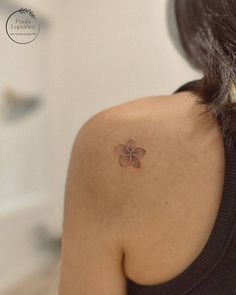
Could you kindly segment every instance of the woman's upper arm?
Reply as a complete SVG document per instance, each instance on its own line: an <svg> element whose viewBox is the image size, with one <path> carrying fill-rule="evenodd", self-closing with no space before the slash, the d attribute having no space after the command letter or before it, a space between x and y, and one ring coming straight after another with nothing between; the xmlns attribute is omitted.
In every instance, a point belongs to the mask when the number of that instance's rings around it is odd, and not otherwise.
<svg viewBox="0 0 236 295"><path fill-rule="evenodd" d="M104 145L107 140L106 134L103 134L103 121L100 125L100 119L94 118L82 127L77 135L72 150L67 175L65 194L62 248L59 290L60 295L126 295L126 279L122 267L123 259L123 255L120 231L120 221L121 203L117 199L118 192L114 187L114 182L112 178L116 175L112 171L114 163L109 163L111 154Z"/></svg>

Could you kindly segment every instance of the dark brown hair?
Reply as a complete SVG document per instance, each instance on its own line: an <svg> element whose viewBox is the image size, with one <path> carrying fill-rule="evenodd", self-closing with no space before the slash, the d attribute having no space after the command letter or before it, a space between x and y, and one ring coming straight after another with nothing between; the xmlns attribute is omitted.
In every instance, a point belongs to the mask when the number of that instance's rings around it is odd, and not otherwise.
<svg viewBox="0 0 236 295"><path fill-rule="evenodd" d="M175 14L181 43L185 51L187 58L194 67L201 70L204 74L202 79L198 80L197 87L193 90L199 97L199 103L206 104L210 112L214 114L219 121L224 135L227 133L228 144L236 144L236 0L175 0Z"/></svg>

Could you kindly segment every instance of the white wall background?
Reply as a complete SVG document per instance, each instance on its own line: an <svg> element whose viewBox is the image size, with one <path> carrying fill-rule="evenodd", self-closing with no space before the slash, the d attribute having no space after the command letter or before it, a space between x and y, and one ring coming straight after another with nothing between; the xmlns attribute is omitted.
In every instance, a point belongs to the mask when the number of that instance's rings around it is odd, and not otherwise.
<svg viewBox="0 0 236 295"><path fill-rule="evenodd" d="M26 7L29 2L21 5L18 1L2 1L0 3L0 43L1 49L0 62L1 66L0 85L0 233L0 293L4 295L3 290L38 268L45 263L45 257L36 248L36 242L33 230L40 224L50 225L50 207L54 196L49 192L50 176L48 158L48 139L47 129L50 122L47 121L47 111L49 72L49 42L47 33L43 25L39 38L27 45L18 44L9 39L5 30L5 24L8 17L12 12L22 7ZM37 95L41 102L41 107L35 112L21 120L7 121L3 118L5 99L5 92L8 87L22 96ZM45 16L41 13L37 14L42 21Z"/></svg>

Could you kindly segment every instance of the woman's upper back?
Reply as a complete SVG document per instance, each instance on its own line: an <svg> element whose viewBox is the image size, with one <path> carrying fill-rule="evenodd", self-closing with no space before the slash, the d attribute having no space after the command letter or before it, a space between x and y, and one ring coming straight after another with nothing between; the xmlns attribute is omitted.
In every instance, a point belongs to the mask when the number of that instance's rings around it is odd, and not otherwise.
<svg viewBox="0 0 236 295"><path fill-rule="evenodd" d="M206 271L201 260L189 271L185 272L183 279L172 280L188 268L205 246L213 229L220 206L223 191L225 159L223 138L217 122L210 113L201 114L207 106L197 104L197 98L189 90L171 95L141 98L114 107L98 113L84 124L75 140L72 159L67 181L66 198L74 199L80 196L79 200L66 206L67 216L80 215L81 226L85 226L83 219L88 224L96 224L99 230L99 238L105 237L110 239L109 249L119 249L118 260L123 272L123 284L128 281L128 294L140 295L183 294L181 288L186 286L186 278L196 281L205 275L224 243L224 236L221 231L225 231L228 237L232 227L226 218L232 218L234 208L230 202L226 204L219 220L219 232L215 237L217 243L211 240L203 257L206 262ZM130 139L142 155L131 155L125 146ZM133 164L119 157L128 157L136 157L141 165ZM69 232L72 222L68 221L66 227ZM171 289L172 285L180 288L178 292ZM79 227L72 225L77 233ZM171 280L172 284L163 284ZM122 294L117 286L117 293ZM156 287L160 283L163 287ZM167 289L173 293L166 293ZM233 160L236 168L236 159ZM150 288L146 285L155 285ZM78 249L79 241L76 242Z"/></svg>

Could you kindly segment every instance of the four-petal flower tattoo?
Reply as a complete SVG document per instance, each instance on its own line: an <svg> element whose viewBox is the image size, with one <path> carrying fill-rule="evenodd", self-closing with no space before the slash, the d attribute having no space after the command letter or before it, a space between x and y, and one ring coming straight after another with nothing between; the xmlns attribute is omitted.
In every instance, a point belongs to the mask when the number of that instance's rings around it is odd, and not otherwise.
<svg viewBox="0 0 236 295"><path fill-rule="evenodd" d="M129 139L126 144L119 144L115 146L115 150L119 155L119 163L121 166L125 166L132 165L133 167L140 168L140 158L145 154L145 150L144 149L140 147L136 147L135 144L134 140L130 139Z"/></svg>

